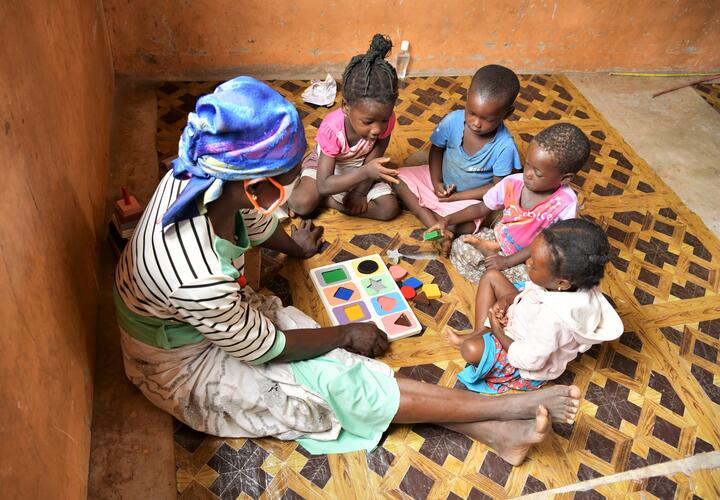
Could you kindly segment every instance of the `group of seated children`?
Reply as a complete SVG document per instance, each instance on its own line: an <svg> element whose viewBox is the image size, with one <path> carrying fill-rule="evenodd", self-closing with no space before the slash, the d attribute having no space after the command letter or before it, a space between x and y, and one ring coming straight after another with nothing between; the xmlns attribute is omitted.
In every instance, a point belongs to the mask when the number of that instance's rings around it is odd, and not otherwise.
<svg viewBox="0 0 720 500"><path fill-rule="evenodd" d="M611 253L607 237L597 224L577 217L578 198L568 184L589 158L591 145L586 135L573 124L558 123L544 129L531 140L523 165L512 136L502 122L511 115L520 86L518 77L510 69L497 65L484 66L475 73L468 90L465 109L453 111L443 118L430 136L431 150L413 155L398 169L384 155L397 120L393 108L398 98L398 80L395 70L385 59L392 46L388 37L375 35L367 52L353 57L343 73L341 108L327 114L317 131L317 144L303 162L301 175L287 205L298 216L308 217L320 207L330 207L346 214L380 220L394 219L400 212L400 201L430 230L441 231L440 248L464 277L478 284L474 333L468 336L446 331L448 342L458 348L469 365L458 377L469 389L496 394L511 389L532 390L561 375L569 361L595 344L620 337L623 324L598 287Z"/></svg>

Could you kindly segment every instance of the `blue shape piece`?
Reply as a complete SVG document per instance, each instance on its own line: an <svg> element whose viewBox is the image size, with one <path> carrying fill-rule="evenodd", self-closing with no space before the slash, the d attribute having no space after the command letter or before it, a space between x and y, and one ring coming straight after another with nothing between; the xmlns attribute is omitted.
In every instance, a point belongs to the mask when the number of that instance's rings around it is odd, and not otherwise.
<svg viewBox="0 0 720 500"><path fill-rule="evenodd" d="M353 291L344 287L339 287L334 294L333 294L335 298L346 301L350 299L350 298L353 294Z"/></svg>
<svg viewBox="0 0 720 500"><path fill-rule="evenodd" d="M409 286L414 289L417 289L423 285L423 283L418 279L414 277L410 277L406 279L401 283L405 286Z"/></svg>

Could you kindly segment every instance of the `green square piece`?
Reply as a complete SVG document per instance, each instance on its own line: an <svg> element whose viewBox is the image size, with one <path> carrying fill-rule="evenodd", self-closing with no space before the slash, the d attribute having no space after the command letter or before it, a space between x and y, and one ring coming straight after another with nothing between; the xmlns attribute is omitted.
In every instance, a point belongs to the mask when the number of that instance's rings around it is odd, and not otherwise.
<svg viewBox="0 0 720 500"><path fill-rule="evenodd" d="M326 271L321 273L322 277L326 284L332 284L338 282L344 281L348 279L346 274L343 268L338 268L332 270Z"/></svg>
<svg viewBox="0 0 720 500"><path fill-rule="evenodd" d="M427 241L439 239L442 236L440 231L439 230L436 230L423 234L423 239Z"/></svg>

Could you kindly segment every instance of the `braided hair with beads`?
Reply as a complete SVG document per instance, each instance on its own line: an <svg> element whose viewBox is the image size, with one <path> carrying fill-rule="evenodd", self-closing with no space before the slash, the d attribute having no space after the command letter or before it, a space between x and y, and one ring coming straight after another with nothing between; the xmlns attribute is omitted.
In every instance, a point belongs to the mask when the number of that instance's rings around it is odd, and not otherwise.
<svg viewBox="0 0 720 500"><path fill-rule="evenodd" d="M351 105L363 99L371 99L386 104L394 104L398 97L398 79L395 69L385 58L389 53L393 44L388 36L375 33L367 53L354 56L344 70L342 90L344 101Z"/></svg>
<svg viewBox="0 0 720 500"><path fill-rule="evenodd" d="M606 235L598 224L582 218L576 218L559 221L544 230L541 235L550 248L552 263L552 274L556 277L568 280L575 289L589 289L599 284L604 275L605 264L611 260L611 248Z"/></svg>

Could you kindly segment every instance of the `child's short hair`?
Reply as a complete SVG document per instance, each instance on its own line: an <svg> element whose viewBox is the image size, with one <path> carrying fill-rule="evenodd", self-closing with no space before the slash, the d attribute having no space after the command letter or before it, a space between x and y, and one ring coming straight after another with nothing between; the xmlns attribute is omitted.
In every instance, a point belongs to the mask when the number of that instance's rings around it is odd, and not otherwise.
<svg viewBox="0 0 720 500"><path fill-rule="evenodd" d="M360 54L353 57L345 69L343 75L343 98L348 103L353 103L365 98L379 101L388 104L394 104L398 97L398 79L395 68L385 60L392 47L392 42L388 36L380 34L375 34L368 50L365 54Z"/></svg>
<svg viewBox="0 0 720 500"><path fill-rule="evenodd" d="M611 248L606 235L598 224L582 218L577 218L560 221L546 228L541 235L550 248L552 259L552 274L558 278L567 279L575 287L581 289L588 289L598 285L603 277L605 264L611 259Z"/></svg>
<svg viewBox="0 0 720 500"><path fill-rule="evenodd" d="M520 84L517 75L510 69L500 65L493 64L481 67L473 76L470 87L470 92L478 92L482 98L492 101L502 103L508 108L513 104L519 92Z"/></svg>
<svg viewBox="0 0 720 500"><path fill-rule="evenodd" d="M573 124L565 123L557 123L546 128L536 135L533 139L542 150L548 153L556 160L558 169L564 174L571 173L575 174L582 168L588 159L590 154L590 141L583 131Z"/></svg>

